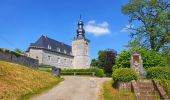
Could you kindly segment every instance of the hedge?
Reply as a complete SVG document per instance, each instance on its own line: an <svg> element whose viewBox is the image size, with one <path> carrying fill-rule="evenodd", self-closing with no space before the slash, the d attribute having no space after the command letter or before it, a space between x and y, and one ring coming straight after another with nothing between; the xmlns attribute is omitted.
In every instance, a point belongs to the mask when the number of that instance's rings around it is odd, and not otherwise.
<svg viewBox="0 0 170 100"><path fill-rule="evenodd" d="M19 57L23 55L19 53L17 53L17 52L6 49L0 48L0 51L7 53L9 53L15 55L17 57Z"/></svg>
<svg viewBox="0 0 170 100"><path fill-rule="evenodd" d="M68 72L95 72L95 76L102 77L104 76L104 72L103 69L95 68L89 68L87 69L61 69L61 74L67 75L71 75L72 74ZM91 75L91 73L79 73L80 76L80 74L83 75ZM64 72L64 73L63 74L63 72ZM67 72L69 73L66 73Z"/></svg>
<svg viewBox="0 0 170 100"><path fill-rule="evenodd" d="M124 82L128 82L132 80L137 80L138 79L138 75L137 74L133 69L127 68L119 68L121 69L116 69L112 74L112 78L114 82L118 82L119 81Z"/></svg>
<svg viewBox="0 0 170 100"><path fill-rule="evenodd" d="M147 71L147 78L156 79L165 79L170 81L170 67L152 67L154 68L149 68Z"/></svg>

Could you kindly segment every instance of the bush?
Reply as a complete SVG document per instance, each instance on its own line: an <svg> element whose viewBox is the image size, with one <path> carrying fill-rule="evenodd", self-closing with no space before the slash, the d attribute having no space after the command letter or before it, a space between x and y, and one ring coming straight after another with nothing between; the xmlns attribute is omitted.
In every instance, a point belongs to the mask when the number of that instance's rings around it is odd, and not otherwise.
<svg viewBox="0 0 170 100"><path fill-rule="evenodd" d="M22 54L12 51L9 52L17 57L20 57L21 55Z"/></svg>
<svg viewBox="0 0 170 100"><path fill-rule="evenodd" d="M170 98L170 81L165 79L161 79L157 80L164 89L166 92L169 98Z"/></svg>
<svg viewBox="0 0 170 100"><path fill-rule="evenodd" d="M16 56L17 57L23 56L20 54L20 53L6 49L0 48L0 51L7 53L9 53Z"/></svg>
<svg viewBox="0 0 170 100"><path fill-rule="evenodd" d="M164 56L162 56L162 54L158 52L153 51L145 49L146 48L140 48L136 50L135 49L127 50L125 52L125 50L120 54L117 56L116 61L116 65L112 67L114 68L112 69L119 68L124 68L128 67L129 69L130 65L130 57L132 53L136 52L140 52L143 60L143 65L145 69L146 67L146 69L151 67L160 66L164 66L166 65L166 61Z"/></svg>
<svg viewBox="0 0 170 100"><path fill-rule="evenodd" d="M170 67L152 67L154 68L149 68L147 71L147 78L156 79L165 79L170 81Z"/></svg>
<svg viewBox="0 0 170 100"><path fill-rule="evenodd" d="M113 81L117 82L118 81L124 82L128 82L132 80L137 80L138 79L138 75L137 74L133 69L127 68L119 68L121 69L117 69L113 72L112 77Z"/></svg>
<svg viewBox="0 0 170 100"><path fill-rule="evenodd" d="M62 68L61 73L64 72L95 72L95 76L102 77L104 76L104 71L102 69L96 68L91 68L87 69L63 69ZM89 73L79 73L82 75L91 75L91 73L87 74ZM69 75L72 73L62 73L65 75Z"/></svg>

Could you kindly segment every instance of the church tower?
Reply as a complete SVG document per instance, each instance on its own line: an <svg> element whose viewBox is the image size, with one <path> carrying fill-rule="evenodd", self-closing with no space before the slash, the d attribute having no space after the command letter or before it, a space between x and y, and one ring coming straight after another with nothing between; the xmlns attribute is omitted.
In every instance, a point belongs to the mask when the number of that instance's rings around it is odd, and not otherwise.
<svg viewBox="0 0 170 100"><path fill-rule="evenodd" d="M77 35L72 41L72 53L74 57L73 63L73 67L76 68L90 68L90 52L89 48L90 50L89 45L90 41L85 37L85 31L83 27L84 25L83 21L82 21L80 17L80 20L78 22Z"/></svg>

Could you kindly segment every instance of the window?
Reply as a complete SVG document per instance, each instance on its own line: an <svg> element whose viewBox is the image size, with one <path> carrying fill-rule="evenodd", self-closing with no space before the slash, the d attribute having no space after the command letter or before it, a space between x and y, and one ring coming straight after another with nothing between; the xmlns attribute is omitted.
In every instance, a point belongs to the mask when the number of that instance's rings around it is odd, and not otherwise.
<svg viewBox="0 0 170 100"><path fill-rule="evenodd" d="M48 61L51 61L51 56L48 56Z"/></svg>
<svg viewBox="0 0 170 100"><path fill-rule="evenodd" d="M65 49L64 51L65 55L67 53Z"/></svg>
<svg viewBox="0 0 170 100"><path fill-rule="evenodd" d="M57 48L57 51L60 52L60 48Z"/></svg>
<svg viewBox="0 0 170 100"><path fill-rule="evenodd" d="M52 46L48 45L48 49L51 49L51 47Z"/></svg>
<svg viewBox="0 0 170 100"><path fill-rule="evenodd" d="M66 65L67 64L67 60L65 58L64 60L64 64Z"/></svg>
<svg viewBox="0 0 170 100"><path fill-rule="evenodd" d="M58 58L57 61L58 64L61 63L60 58Z"/></svg>
<svg viewBox="0 0 170 100"><path fill-rule="evenodd" d="M36 59L38 59L38 56L36 56Z"/></svg>

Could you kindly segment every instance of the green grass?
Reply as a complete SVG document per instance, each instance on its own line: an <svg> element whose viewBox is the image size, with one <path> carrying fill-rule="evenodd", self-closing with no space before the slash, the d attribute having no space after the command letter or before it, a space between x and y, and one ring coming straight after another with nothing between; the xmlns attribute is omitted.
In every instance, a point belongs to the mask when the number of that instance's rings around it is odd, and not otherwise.
<svg viewBox="0 0 170 100"><path fill-rule="evenodd" d="M0 98L4 100L11 100L15 99L20 100L26 100L30 98L31 97L48 90L55 86L56 85L60 82L62 81L62 79L54 76L51 73L39 70L35 70L24 66L12 63L1 61L0 62Z"/></svg>
<svg viewBox="0 0 170 100"><path fill-rule="evenodd" d="M121 90L121 91L117 89L113 88L112 84L114 83L111 81L107 81L104 83L103 90L103 96L104 100L136 100L136 99L133 93L129 91L127 91Z"/></svg>

